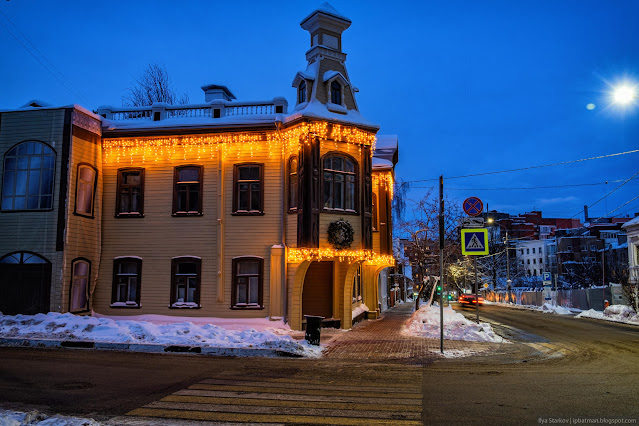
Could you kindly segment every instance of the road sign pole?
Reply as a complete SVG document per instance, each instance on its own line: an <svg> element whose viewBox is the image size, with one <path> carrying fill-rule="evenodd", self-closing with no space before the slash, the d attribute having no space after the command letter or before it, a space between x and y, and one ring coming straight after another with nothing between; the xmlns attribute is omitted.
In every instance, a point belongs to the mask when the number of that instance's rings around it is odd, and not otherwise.
<svg viewBox="0 0 639 426"><path fill-rule="evenodd" d="M475 282L475 286L476 306L476 322L479 323L479 302L478 285L477 270L476 257L473 257L474 262Z"/></svg>
<svg viewBox="0 0 639 426"><path fill-rule="evenodd" d="M439 186L440 209L439 212L439 236L440 258L440 287L441 285L440 296L440 349L442 354L444 351L443 343L444 337L443 307L443 295L444 291L443 278L443 262L444 240L444 209L443 186L443 175L440 175Z"/></svg>

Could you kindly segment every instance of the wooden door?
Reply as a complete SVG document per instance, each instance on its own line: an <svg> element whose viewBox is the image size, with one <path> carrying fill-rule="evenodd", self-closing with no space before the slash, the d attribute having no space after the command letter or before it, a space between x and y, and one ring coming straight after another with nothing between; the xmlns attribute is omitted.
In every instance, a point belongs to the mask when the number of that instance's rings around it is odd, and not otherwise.
<svg viewBox="0 0 639 426"><path fill-rule="evenodd" d="M333 261L326 261L322 262L312 262L306 273L303 289L302 300L302 315L311 315L322 316L326 318L332 318L333 314Z"/></svg>
<svg viewBox="0 0 639 426"><path fill-rule="evenodd" d="M8 256L0 260L0 312L6 315L26 314L30 315L49 312L49 303L51 279L51 264L39 256L26 253L17 253L11 256L11 263L7 262ZM17 262L13 263L14 258Z"/></svg>

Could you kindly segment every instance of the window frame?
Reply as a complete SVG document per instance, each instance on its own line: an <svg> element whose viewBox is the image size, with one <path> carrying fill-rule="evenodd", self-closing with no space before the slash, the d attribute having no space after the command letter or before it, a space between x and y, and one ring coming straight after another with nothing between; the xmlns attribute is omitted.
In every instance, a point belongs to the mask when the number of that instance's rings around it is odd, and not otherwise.
<svg viewBox="0 0 639 426"><path fill-rule="evenodd" d="M144 217L144 195L145 173L145 168L137 167L128 167L126 168L121 168L117 170L116 198L115 213L115 217L120 218L133 218ZM140 189L139 212L124 212L120 211L121 201L121 194L123 185L123 174L129 172L133 172L135 171L140 172Z"/></svg>
<svg viewBox="0 0 639 426"><path fill-rule="evenodd" d="M288 192L287 197L288 213L295 213L298 211L299 201L299 158L296 154L289 157L287 164L287 188ZM293 194L292 181L292 176L296 176L296 184L294 189L296 205L293 206L291 202L291 195ZM293 172L291 164L293 160L296 160L298 166Z"/></svg>
<svg viewBox="0 0 639 426"><path fill-rule="evenodd" d="M353 157L345 153L337 151L331 151L322 156L320 161L321 161L320 187L322 211L326 213L336 213L348 215L359 215L360 190L359 183L359 177L360 173L359 164ZM353 162L354 168L353 176L354 174L354 188L355 188L353 196L354 210L328 207L324 207L324 199L325 183L324 174L326 171L324 167L325 161L328 157L332 157L335 156L339 156L347 159ZM345 176L351 174L351 172L339 171L334 171L330 169L333 174L337 173ZM346 180L344 180L344 206L346 203ZM333 178L333 185L335 181ZM332 195L334 198L334 191Z"/></svg>
<svg viewBox="0 0 639 426"><path fill-rule="evenodd" d="M74 209L74 215L84 217L91 219L95 219L95 203L97 187L98 175L98 171L96 167L89 163L82 162L77 165L76 170L76 182L75 186ZM91 213L81 212L78 211L78 192L80 181L80 169L83 167L87 167L92 169L94 173L93 180L93 184L91 204Z"/></svg>
<svg viewBox="0 0 639 426"><path fill-rule="evenodd" d="M375 232L379 232L379 223L378 200L378 196L376 192L372 191L372 195L371 199L372 205L371 207L372 211L372 231Z"/></svg>
<svg viewBox="0 0 639 426"><path fill-rule="evenodd" d="M338 81L335 79L330 82L329 87L330 99L330 103L341 106L344 104L343 100L344 96L343 91L344 93L344 88L342 84ZM339 102L335 102L334 96L334 92L335 88L339 88Z"/></svg>
<svg viewBox="0 0 639 426"><path fill-rule="evenodd" d="M82 257L77 257L72 260L71 265L71 274L69 286L69 300L68 309L69 313L85 313L90 312L90 293L91 273L91 269L92 265L90 260L86 258ZM86 286L85 290L86 296L86 306L83 308L75 310L72 310L72 303L74 283L75 279L76 279L75 270L76 265L81 262L86 263L88 266L86 278Z"/></svg>
<svg viewBox="0 0 639 426"><path fill-rule="evenodd" d="M54 207L56 187L56 176L57 154L56 150L47 143L39 140L34 139L32 140L25 140L15 144L4 153L2 164L2 172L0 175L2 179L0 187L0 212L4 213L33 212L42 212L53 211L55 207ZM25 209L6 209L2 207L2 201L5 195L4 190L4 183L6 178L5 174L7 173L6 164L6 160L10 153L21 145L27 143L38 143L43 145L50 150L53 156L53 163L51 181L51 207L45 208L30 209L26 208L28 201L28 181L25 184ZM41 183L39 189L38 197L41 198L43 195L41 191L42 189L42 172L40 179ZM14 176L14 191L11 196L14 200L16 197L15 190L16 180L17 176ZM27 168L27 179L30 172L32 168ZM20 156L16 150L16 152L16 159ZM41 164L40 171L44 170ZM40 155L44 157L44 152ZM17 164L15 170L17 173ZM47 196L50 194L46 194L43 196Z"/></svg>
<svg viewBox="0 0 639 426"><path fill-rule="evenodd" d="M201 258L193 256L181 256L172 258L171 265L171 288L169 309L197 309L201 308L200 298L202 277L201 276ZM197 278L195 294L196 302L177 302L177 268L179 263L196 263L196 276ZM176 305L179 303L183 303L185 305ZM191 303L194 305L187 305Z"/></svg>
<svg viewBox="0 0 639 426"><path fill-rule="evenodd" d="M112 294L110 308L124 308L128 309L141 307L141 285L142 263L142 258L131 256L122 256L114 258L113 264ZM136 298L135 303L130 303L127 301L123 302L117 301L117 288L118 284L117 280L119 275L118 271L120 263L135 263L137 266L137 271L136 275L137 279L136 294Z"/></svg>
<svg viewBox="0 0 639 426"><path fill-rule="evenodd" d="M307 94L308 90L307 89L308 85L306 82L306 80L302 79L298 87L298 104L301 104L307 102Z"/></svg>
<svg viewBox="0 0 639 426"><path fill-rule="evenodd" d="M241 216L257 216L264 215L264 202L265 204L264 195L265 186L264 177L264 163L248 162L245 163L238 163L234 164L233 173L233 182L232 215ZM238 186L240 182L239 179L240 167L259 167L260 173L259 181L260 185L260 203L258 210L239 210L238 206L239 200L239 191Z"/></svg>
<svg viewBox="0 0 639 426"><path fill-rule="evenodd" d="M263 298L264 288L264 258L257 256L240 256L232 259L232 274L231 297L231 309L236 310L263 310L264 308ZM258 290L258 305L253 304L239 305L237 303L236 289L238 276L237 273L238 263L244 261L259 261ZM247 285L247 292L249 291L249 287ZM247 295L247 301L248 299L248 293Z"/></svg>
<svg viewBox="0 0 639 426"><path fill-rule="evenodd" d="M176 217L197 216L203 216L203 173L204 169L202 165L192 164L187 164L174 167L173 192L173 199L172 216ZM198 211L177 211L178 203L178 196L179 172L184 169L188 169L191 168L198 169L198 174L199 178L198 183L199 187L198 194ZM189 196L190 191L187 191L187 207L190 201ZM191 185L194 183L184 183L183 185Z"/></svg>

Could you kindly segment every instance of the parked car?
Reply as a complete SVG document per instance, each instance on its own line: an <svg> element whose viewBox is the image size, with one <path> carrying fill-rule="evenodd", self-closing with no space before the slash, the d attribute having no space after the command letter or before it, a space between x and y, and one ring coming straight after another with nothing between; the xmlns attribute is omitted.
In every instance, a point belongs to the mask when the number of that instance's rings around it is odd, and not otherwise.
<svg viewBox="0 0 639 426"><path fill-rule="evenodd" d="M477 296L474 294L464 294L459 296L458 302L463 306L476 306L477 302ZM484 298L480 297L479 298L479 304L480 306L484 304Z"/></svg>

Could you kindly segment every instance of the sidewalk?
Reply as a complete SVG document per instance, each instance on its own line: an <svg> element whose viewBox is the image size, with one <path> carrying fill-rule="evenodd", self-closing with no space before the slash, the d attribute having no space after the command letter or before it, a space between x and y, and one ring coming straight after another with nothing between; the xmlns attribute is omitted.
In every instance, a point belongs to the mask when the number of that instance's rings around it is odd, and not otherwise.
<svg viewBox="0 0 639 426"><path fill-rule="evenodd" d="M429 339L402 335L401 331L404 324L412 315L414 307L414 303L405 303L385 311L379 320L367 320L355 325L350 331L335 335L327 344L323 354L323 358L332 359L386 361L396 360L402 362L430 362L441 357L439 339ZM444 340L444 349L446 357L452 356L469 355L485 352L498 346L497 344L452 340Z"/></svg>

